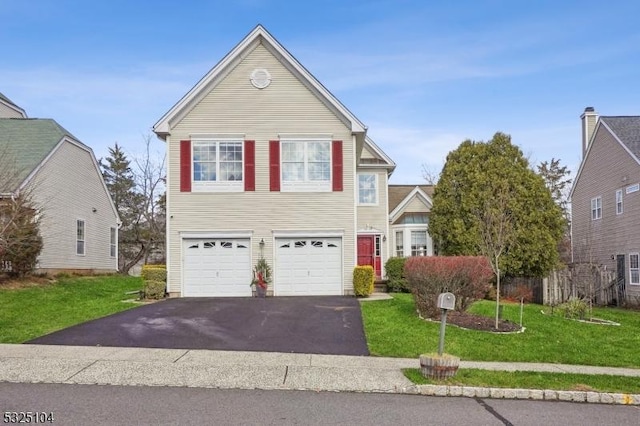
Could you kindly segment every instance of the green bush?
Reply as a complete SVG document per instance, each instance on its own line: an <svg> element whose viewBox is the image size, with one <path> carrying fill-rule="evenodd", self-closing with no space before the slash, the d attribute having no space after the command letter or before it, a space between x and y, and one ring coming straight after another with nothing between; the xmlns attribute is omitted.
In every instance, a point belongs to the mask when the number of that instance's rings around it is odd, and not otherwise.
<svg viewBox="0 0 640 426"><path fill-rule="evenodd" d="M390 257L385 264L385 268L388 281L387 285L388 291L393 292L408 292L407 282L404 276L404 271L403 273L406 258L402 257Z"/></svg>
<svg viewBox="0 0 640 426"><path fill-rule="evenodd" d="M369 265L362 266L355 266L353 274L353 282L354 292L355 296L367 297L373 292L375 275L374 272L373 267Z"/></svg>
<svg viewBox="0 0 640 426"><path fill-rule="evenodd" d="M148 280L144 280L144 297L147 299L163 299L165 295L166 284L164 281Z"/></svg>
<svg viewBox="0 0 640 426"><path fill-rule="evenodd" d="M166 266L164 265L144 265L141 272L141 276L144 281L159 281L166 282L167 275Z"/></svg>
<svg viewBox="0 0 640 426"><path fill-rule="evenodd" d="M586 301L582 299L575 297L571 297L567 302L560 304L557 308L560 313L566 318L575 319L584 319L588 309L588 305Z"/></svg>

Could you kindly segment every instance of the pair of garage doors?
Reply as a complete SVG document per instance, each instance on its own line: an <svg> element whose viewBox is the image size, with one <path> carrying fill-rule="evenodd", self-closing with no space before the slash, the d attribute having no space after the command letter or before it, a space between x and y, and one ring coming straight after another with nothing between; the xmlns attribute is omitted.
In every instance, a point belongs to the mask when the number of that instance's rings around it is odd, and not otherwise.
<svg viewBox="0 0 640 426"><path fill-rule="evenodd" d="M183 265L184 297L251 297L252 264L251 260L250 239L245 238L183 239L184 260ZM326 238L275 238L273 290L276 296L313 295L342 295L342 240L336 237Z"/></svg>

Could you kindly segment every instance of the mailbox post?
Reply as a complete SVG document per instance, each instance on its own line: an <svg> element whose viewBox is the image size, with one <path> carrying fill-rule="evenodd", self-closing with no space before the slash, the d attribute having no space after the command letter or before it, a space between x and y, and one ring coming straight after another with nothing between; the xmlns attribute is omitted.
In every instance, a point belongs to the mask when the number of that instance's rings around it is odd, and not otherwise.
<svg viewBox="0 0 640 426"><path fill-rule="evenodd" d="M442 355L444 351L444 342L446 322L447 314L448 310L455 310L455 295L451 293L447 292L439 294L437 301L437 306L442 310L441 320L439 342L438 355Z"/></svg>

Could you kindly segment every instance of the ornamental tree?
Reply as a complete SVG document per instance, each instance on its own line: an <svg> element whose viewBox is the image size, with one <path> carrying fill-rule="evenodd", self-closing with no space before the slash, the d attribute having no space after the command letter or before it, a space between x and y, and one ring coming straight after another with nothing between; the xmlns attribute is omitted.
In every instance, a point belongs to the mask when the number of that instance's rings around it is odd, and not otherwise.
<svg viewBox="0 0 640 426"><path fill-rule="evenodd" d="M558 244L563 235L564 221L562 210L554 201L542 177L534 172L519 148L511 143L511 136L498 132L487 142L467 140L449 154L433 196L433 205L430 216L430 233L440 254L447 255L487 255L498 275L523 276L543 276L558 264Z"/></svg>

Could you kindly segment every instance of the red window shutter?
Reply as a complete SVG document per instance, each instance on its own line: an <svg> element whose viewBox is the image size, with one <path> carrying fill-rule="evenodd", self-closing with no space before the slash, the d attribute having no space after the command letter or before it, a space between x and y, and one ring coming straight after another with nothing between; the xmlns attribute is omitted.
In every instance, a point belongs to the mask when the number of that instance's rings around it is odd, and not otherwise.
<svg viewBox="0 0 640 426"><path fill-rule="evenodd" d="M332 184L332 191L343 191L343 142L338 140L332 142L332 167L333 171Z"/></svg>
<svg viewBox="0 0 640 426"><path fill-rule="evenodd" d="M274 141L269 141L269 153L270 175L270 191L280 191L280 144L278 140Z"/></svg>
<svg viewBox="0 0 640 426"><path fill-rule="evenodd" d="M255 141L251 140L245 140L244 143L244 191L255 191Z"/></svg>
<svg viewBox="0 0 640 426"><path fill-rule="evenodd" d="M191 171L192 167L191 154L191 140L181 140L180 143L180 192L191 192Z"/></svg>

